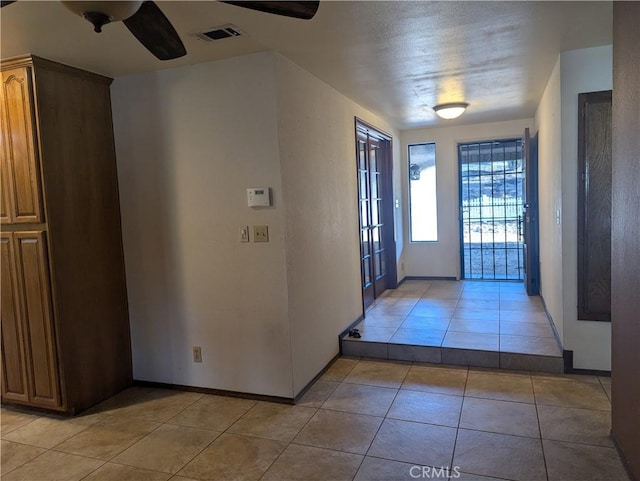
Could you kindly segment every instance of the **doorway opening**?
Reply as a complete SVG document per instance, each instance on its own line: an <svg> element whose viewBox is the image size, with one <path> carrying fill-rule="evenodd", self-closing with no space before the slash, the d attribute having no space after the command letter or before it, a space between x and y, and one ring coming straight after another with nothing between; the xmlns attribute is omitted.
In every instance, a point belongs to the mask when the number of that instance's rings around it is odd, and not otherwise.
<svg viewBox="0 0 640 481"><path fill-rule="evenodd" d="M359 228L363 301L364 311L387 289L397 287L396 254L394 234L394 221L391 136L356 118L356 160L358 180Z"/></svg>
<svg viewBox="0 0 640 481"><path fill-rule="evenodd" d="M522 206L524 202L525 167L522 138L458 144L459 170L461 257L461 278L466 279L497 280L524 280L525 270Z"/></svg>

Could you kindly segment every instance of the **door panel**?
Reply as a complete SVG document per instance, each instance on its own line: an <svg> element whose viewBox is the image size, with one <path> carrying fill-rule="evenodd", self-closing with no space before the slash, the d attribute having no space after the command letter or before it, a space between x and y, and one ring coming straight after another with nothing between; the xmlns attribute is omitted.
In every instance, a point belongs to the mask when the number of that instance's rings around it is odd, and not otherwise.
<svg viewBox="0 0 640 481"><path fill-rule="evenodd" d="M2 151L2 175L7 178L3 182L3 192L5 188L7 195L3 194L2 202L9 202L1 208L2 213L8 212L8 216L3 217L3 222L24 223L35 223L42 222L41 209L41 197L37 159L34 119L32 112L32 107L30 81L30 70L26 68L18 68L2 72L2 87L0 91L0 103L3 117L2 121L5 139Z"/></svg>
<svg viewBox="0 0 640 481"><path fill-rule="evenodd" d="M4 75L2 78L2 85L0 89L0 190L0 223L7 224L12 222L12 213L14 209L12 201L12 183L10 180L12 170L10 165L9 154L7 150L10 143L9 139L10 135L7 129L8 122L6 117L7 105L4 84Z"/></svg>
<svg viewBox="0 0 640 481"><path fill-rule="evenodd" d="M59 386L52 316L44 231L34 232L15 232L16 255L19 291L24 303L24 330L26 351L26 357L31 360L28 372L30 401L35 404L45 406L60 406Z"/></svg>
<svg viewBox="0 0 640 481"><path fill-rule="evenodd" d="M390 150L390 141L375 137L366 129L357 129L357 152L360 230L362 283L364 306L368 306L388 288L395 286L395 270L390 271L388 267L395 263L395 252L393 232L392 181ZM391 262L390 256L394 256L394 263Z"/></svg>
<svg viewBox="0 0 640 481"><path fill-rule="evenodd" d="M369 153L370 191L371 193L370 200L372 236L372 245L374 264L374 289L376 298L380 296L387 288L386 279L386 270L382 259L386 254L386 247L383 232L385 225L385 220L381 208L383 200L383 193L380 187L383 174L382 170L383 166L381 156L383 154L380 140L368 137Z"/></svg>
<svg viewBox="0 0 640 481"><path fill-rule="evenodd" d="M579 166L578 219L578 320L611 321L611 245L612 159L612 91L579 94L579 107L580 111L579 124L578 161Z"/></svg>
<svg viewBox="0 0 640 481"><path fill-rule="evenodd" d="M8 134L5 129L5 123L4 119L0 119L0 175L0 224L7 224L12 222L12 217L11 212L14 210L11 201L12 197L11 192L11 181L10 183L11 169L9 163L8 156L6 152ZM2 110L0 110L0 115L3 115L4 109L4 98L2 95L2 89L0 89L0 106L2 106Z"/></svg>
<svg viewBox="0 0 640 481"><path fill-rule="evenodd" d="M2 266L1 273L1 314L2 352L1 356L2 376L2 398L6 400L23 401L28 401L27 380L27 371L24 352L24 344L21 320L21 305L16 288L17 284L15 260L15 249L13 233L0 233L1 261Z"/></svg>
<svg viewBox="0 0 640 481"><path fill-rule="evenodd" d="M361 262L362 280L363 298L365 307L371 304L375 299L373 276L370 218L370 184L369 165L367 153L367 135L358 132L357 143L359 187L359 200L360 206L359 213Z"/></svg>

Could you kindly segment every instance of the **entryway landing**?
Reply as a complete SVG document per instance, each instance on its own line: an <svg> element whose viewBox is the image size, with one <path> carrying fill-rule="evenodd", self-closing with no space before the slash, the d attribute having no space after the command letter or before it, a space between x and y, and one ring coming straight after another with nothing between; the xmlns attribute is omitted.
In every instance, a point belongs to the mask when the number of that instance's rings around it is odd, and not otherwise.
<svg viewBox="0 0 640 481"><path fill-rule="evenodd" d="M549 372L564 372L562 350L546 314L540 296L528 297L522 283L512 282L408 280L397 289L387 291L368 309L364 320L357 325L361 338L346 336L341 339L342 355L409 361Z"/></svg>

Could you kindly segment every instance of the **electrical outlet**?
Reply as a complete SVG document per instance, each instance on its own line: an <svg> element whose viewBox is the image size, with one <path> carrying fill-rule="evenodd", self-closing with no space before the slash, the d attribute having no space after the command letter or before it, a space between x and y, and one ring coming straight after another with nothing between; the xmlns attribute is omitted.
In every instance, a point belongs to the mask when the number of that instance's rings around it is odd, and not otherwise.
<svg viewBox="0 0 640 481"><path fill-rule="evenodd" d="M250 242L249 233L249 227L247 226L243 226L240 230L240 242L242 243L246 243Z"/></svg>
<svg viewBox="0 0 640 481"><path fill-rule="evenodd" d="M259 242L269 242L268 227L267 225L256 225L254 226L253 227L253 232L254 242L258 243Z"/></svg>
<svg viewBox="0 0 640 481"><path fill-rule="evenodd" d="M194 346L193 349L193 361L197 363L202 363L202 350L200 346Z"/></svg>

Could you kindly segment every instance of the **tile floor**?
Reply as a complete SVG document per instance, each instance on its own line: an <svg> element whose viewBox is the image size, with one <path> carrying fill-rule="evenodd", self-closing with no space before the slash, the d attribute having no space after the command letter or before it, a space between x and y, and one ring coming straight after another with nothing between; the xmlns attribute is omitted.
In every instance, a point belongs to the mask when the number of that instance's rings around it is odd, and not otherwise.
<svg viewBox="0 0 640 481"><path fill-rule="evenodd" d="M522 283L506 282L408 280L395 290L389 290L367 311L365 320L356 326L362 333L360 340L345 336L342 341L343 353L347 355L413 361L456 364L556 372L562 372L564 368L561 349L545 313L541 297L528 297Z"/></svg>
<svg viewBox="0 0 640 481"><path fill-rule="evenodd" d="M233 481L386 481L443 478L448 471L454 480L578 481L628 481L626 473L608 435L610 426L610 379L591 376L562 375L451 366L339 358L296 406L193 393L138 387L130 388L78 417L68 419L31 413L5 407L0 411L2 481L167 481L210 480Z"/></svg>

